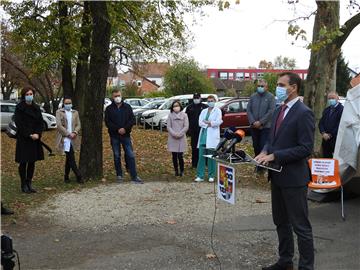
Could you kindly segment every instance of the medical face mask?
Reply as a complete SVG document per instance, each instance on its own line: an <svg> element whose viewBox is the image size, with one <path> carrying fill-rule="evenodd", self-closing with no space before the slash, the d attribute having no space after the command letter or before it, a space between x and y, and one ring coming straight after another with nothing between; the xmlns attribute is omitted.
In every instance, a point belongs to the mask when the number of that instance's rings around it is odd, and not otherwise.
<svg viewBox="0 0 360 270"><path fill-rule="evenodd" d="M121 104L122 98L123 97L115 97L114 99L115 103L119 104L120 102Z"/></svg>
<svg viewBox="0 0 360 270"><path fill-rule="evenodd" d="M330 99L329 98L328 103L330 106L335 106L337 102L337 100L335 99Z"/></svg>
<svg viewBox="0 0 360 270"><path fill-rule="evenodd" d="M25 100L27 103L31 103L33 100L33 95L27 95L26 97L25 95Z"/></svg>
<svg viewBox="0 0 360 270"><path fill-rule="evenodd" d="M279 102L284 102L288 97L287 89L284 87L277 86L276 89L276 96Z"/></svg>
<svg viewBox="0 0 360 270"><path fill-rule="evenodd" d="M264 93L265 91L264 87L257 87L257 92L260 94Z"/></svg>
<svg viewBox="0 0 360 270"><path fill-rule="evenodd" d="M215 102L213 101L209 102L208 101L208 105L211 109L212 108L215 106Z"/></svg>
<svg viewBox="0 0 360 270"><path fill-rule="evenodd" d="M68 111L70 111L72 108L72 104L64 104L64 109Z"/></svg>
<svg viewBox="0 0 360 270"><path fill-rule="evenodd" d="M194 104L200 104L201 100L199 99L195 99L193 100Z"/></svg>

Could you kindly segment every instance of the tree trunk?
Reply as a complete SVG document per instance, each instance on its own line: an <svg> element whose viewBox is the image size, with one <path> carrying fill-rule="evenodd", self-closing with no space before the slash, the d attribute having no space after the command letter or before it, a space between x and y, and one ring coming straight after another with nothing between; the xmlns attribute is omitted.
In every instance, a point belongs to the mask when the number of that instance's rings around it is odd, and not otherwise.
<svg viewBox="0 0 360 270"><path fill-rule="evenodd" d="M106 1L91 1L89 5L93 26L91 42L90 65L90 81L88 90L84 94L84 105L86 109L83 116L82 140L80 156L80 169L85 179L94 179L102 177L103 169L103 142L102 138L103 118L103 104L105 96L107 77L109 65L110 54L109 49L111 31L111 27Z"/></svg>
<svg viewBox="0 0 360 270"><path fill-rule="evenodd" d="M61 72L62 76L62 82L63 92L64 96L68 96L72 97L74 94L74 89L72 79L71 55L69 55L70 47L69 42L68 44L66 32L64 29L66 29L69 23L68 20L68 9L66 1L58 1L59 9L59 28L61 47L61 56L62 68Z"/></svg>
<svg viewBox="0 0 360 270"><path fill-rule="evenodd" d="M330 43L330 44L320 47L320 49L311 51L309 70L305 85L304 102L314 111L316 123L314 154L316 156L320 156L321 140L321 135L319 132L317 127L326 103L326 96L328 92L335 91L336 73L336 60L340 52L340 48L334 43ZM313 44L317 43L321 38L320 33L320 29L326 27L328 32L339 30L339 1L317 1L317 6L318 6L313 29Z"/></svg>
<svg viewBox="0 0 360 270"><path fill-rule="evenodd" d="M88 88L89 70L89 58L90 50L91 30L90 32L91 22L89 6L89 2L84 1L84 7L81 30L81 40L80 38L81 46L81 50L78 55L77 65L76 70L75 95L73 100L74 106L79 112L80 118L81 120L83 117L85 108L84 103L84 95Z"/></svg>

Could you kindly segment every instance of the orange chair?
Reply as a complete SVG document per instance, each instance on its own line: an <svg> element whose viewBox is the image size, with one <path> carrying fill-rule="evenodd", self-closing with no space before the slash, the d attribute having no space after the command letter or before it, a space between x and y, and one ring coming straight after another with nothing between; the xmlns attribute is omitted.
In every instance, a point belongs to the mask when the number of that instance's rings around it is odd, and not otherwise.
<svg viewBox="0 0 360 270"><path fill-rule="evenodd" d="M311 170L311 180L308 185L309 188L315 190L322 190L326 189L327 190L332 189L334 190L340 188L341 192L341 215L343 220L345 220L344 209L343 188L339 172L339 164L338 160L334 159L324 158L314 158L309 160L309 166ZM329 166L330 162L333 166L333 170L330 170L330 174L329 171Z"/></svg>

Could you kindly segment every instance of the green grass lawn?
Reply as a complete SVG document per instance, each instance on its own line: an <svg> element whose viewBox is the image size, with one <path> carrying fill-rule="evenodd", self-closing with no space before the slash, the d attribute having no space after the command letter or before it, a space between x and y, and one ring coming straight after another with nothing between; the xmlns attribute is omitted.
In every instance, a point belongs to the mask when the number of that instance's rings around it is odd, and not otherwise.
<svg viewBox="0 0 360 270"><path fill-rule="evenodd" d="M115 183L115 173L112 154L107 131L104 127L103 134L104 176L101 180L89 181L82 185L77 184L73 175L71 175L72 183L66 185L63 181L65 156L57 154L56 156L46 156L45 160L37 162L36 165L33 185L39 192L35 194L26 194L21 192L20 187L20 179L18 173L18 164L14 162L15 152L15 140L8 138L4 132L1 133L1 200L16 212L15 217L20 214L26 209L37 205L57 193L72 190L76 191L85 188L91 188L98 185L105 185ZM177 177L175 179L171 159L171 155L167 150L167 132L147 130L140 128L134 128L132 135L138 173L141 178L145 181L184 181L191 182L195 177L195 170L191 168L191 156L190 149L185 155L185 174L183 178ZM237 177L240 181L240 186L259 186L264 187L267 182L264 177L260 178L254 177L253 166L244 166L237 170ZM56 130L44 132L43 137L43 141L54 148L54 143ZM252 154L252 148L250 144L246 143L240 146L248 152ZM130 177L126 175L126 181Z"/></svg>

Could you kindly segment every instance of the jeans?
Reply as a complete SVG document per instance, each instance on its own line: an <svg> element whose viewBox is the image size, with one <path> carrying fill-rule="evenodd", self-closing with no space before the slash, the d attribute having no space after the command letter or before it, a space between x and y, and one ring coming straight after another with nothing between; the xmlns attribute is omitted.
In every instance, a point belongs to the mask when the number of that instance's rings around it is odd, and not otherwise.
<svg viewBox="0 0 360 270"><path fill-rule="evenodd" d="M270 130L269 128L265 128L261 129L252 128L251 131L252 138L254 151L256 157L261 152L265 145L267 141L269 136Z"/></svg>
<svg viewBox="0 0 360 270"><path fill-rule="evenodd" d="M121 165L121 148L120 146L122 145L125 152L125 156L127 157L127 161L130 173L132 180L137 179L137 174L136 169L135 158L130 137L122 137L118 136L120 137L110 137L114 158L114 163L116 171L117 176L123 176Z"/></svg>

